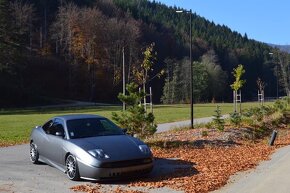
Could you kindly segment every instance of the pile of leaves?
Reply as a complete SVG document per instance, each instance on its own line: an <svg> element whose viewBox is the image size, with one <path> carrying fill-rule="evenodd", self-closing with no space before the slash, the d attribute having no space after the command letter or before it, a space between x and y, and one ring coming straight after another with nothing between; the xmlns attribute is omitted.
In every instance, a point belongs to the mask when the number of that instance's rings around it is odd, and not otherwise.
<svg viewBox="0 0 290 193"><path fill-rule="evenodd" d="M116 187L116 188L109 190L104 188L103 186L99 185L94 185L96 186L90 185L81 185L73 187L70 189L76 192L80 192L95 193L100 193L104 192L111 193L144 193L143 191L127 189L122 188L119 186Z"/></svg>
<svg viewBox="0 0 290 193"><path fill-rule="evenodd" d="M146 178L141 178L136 181L126 182L128 190L123 188L122 191L132 191L131 187L145 187L149 190L153 188L160 188L165 187L188 192L208 192L218 189L226 184L231 175L241 171L245 171L256 167L261 161L269 159L271 154L279 147L290 144L289 128L282 128L278 133L278 137L276 141L276 145L272 147L268 146L268 140L252 141L247 141L236 138L230 140L224 140L224 135L229 135L235 132L231 130L225 130L225 132L221 132L210 130L208 136L201 136L203 129L188 130L162 133L154 137L155 142L149 140L156 162L155 167L163 168L164 166L157 164L163 164L158 160L171 160L174 170L170 172L166 172L158 171ZM203 145L196 145L198 141ZM82 192L89 192L92 190L85 190ZM220 143L213 143L218 140Z"/></svg>
<svg viewBox="0 0 290 193"><path fill-rule="evenodd" d="M141 180L137 182L133 182L132 185L136 186L159 187L167 186L174 189L183 190L186 192L208 192L217 189L225 184L231 175L239 171L242 171L250 169L254 167L262 160L267 160L274 149L264 144L240 144L239 146L227 147L228 148L220 147L212 147L196 148L188 145L177 148L164 149L162 148L154 148L154 155L158 155L159 157L166 158L176 157L182 160L193 164L193 167L188 170L188 168L180 170L171 174L150 179Z"/></svg>
<svg viewBox="0 0 290 193"><path fill-rule="evenodd" d="M17 141L9 141L1 140L0 138L0 147L6 147L18 145L23 144L25 144L29 142L27 140Z"/></svg>

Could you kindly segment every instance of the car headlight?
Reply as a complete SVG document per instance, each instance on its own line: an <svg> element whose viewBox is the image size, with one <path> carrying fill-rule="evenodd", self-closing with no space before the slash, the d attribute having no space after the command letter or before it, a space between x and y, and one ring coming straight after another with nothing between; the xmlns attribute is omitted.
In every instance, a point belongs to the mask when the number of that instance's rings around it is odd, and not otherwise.
<svg viewBox="0 0 290 193"><path fill-rule="evenodd" d="M150 154L151 153L150 148L146 145L139 145L139 148L142 153L146 154Z"/></svg>
<svg viewBox="0 0 290 193"><path fill-rule="evenodd" d="M97 158L103 159L107 159L110 158L107 154L106 155L102 149L95 149L93 150L89 150L88 152L93 156Z"/></svg>

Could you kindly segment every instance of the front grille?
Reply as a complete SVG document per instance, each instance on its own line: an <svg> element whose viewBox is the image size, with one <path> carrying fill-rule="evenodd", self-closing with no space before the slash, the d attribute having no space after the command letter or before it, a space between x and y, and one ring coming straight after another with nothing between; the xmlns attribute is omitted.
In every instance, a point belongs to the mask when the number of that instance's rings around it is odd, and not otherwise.
<svg viewBox="0 0 290 193"><path fill-rule="evenodd" d="M135 170L133 171L114 172L110 172L108 177L101 177L100 180L107 180L120 179L124 179L137 176L140 177L149 173L150 171L151 173L152 168L151 166L151 168Z"/></svg>
<svg viewBox="0 0 290 193"><path fill-rule="evenodd" d="M144 159L127 160L125 161L112 162L104 163L100 164L100 167L103 168L116 168L127 167L141 165L152 163L152 158L146 158Z"/></svg>

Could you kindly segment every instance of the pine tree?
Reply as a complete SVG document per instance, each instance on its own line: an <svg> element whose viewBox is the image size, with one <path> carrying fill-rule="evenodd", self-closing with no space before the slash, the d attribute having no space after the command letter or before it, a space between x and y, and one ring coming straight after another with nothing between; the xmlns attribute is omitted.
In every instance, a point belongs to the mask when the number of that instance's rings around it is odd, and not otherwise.
<svg viewBox="0 0 290 193"><path fill-rule="evenodd" d="M133 135L136 134L141 137L143 137L154 134L156 131L157 126L154 121L154 117L153 113L146 113L144 106L139 104L142 98L144 97L145 93L141 91L141 92L138 91L138 87L135 83L131 83L126 86L128 93L127 95L120 93L118 97L120 101L125 102L127 106L127 110L119 114L115 113L112 113L112 117L119 125L128 130L128 133Z"/></svg>
<svg viewBox="0 0 290 193"><path fill-rule="evenodd" d="M224 131L224 126L225 122L223 118L222 117L221 111L219 106L218 105L216 111L215 109L215 114L212 116L214 117L213 120L214 123L216 128L220 131Z"/></svg>

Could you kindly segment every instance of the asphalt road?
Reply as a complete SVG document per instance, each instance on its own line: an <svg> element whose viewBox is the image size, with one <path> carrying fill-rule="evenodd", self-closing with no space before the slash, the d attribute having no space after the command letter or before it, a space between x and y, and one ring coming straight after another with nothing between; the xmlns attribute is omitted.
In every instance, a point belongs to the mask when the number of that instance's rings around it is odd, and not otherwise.
<svg viewBox="0 0 290 193"><path fill-rule="evenodd" d="M0 193L47 193L69 193L74 192L69 188L81 184L94 184L94 182L82 181L75 182L68 179L65 174L58 170L45 164L41 164L37 165L32 164L29 159L29 144L20 145L3 148L0 148ZM165 174L168 172L174 172L175 168L180 168L180 163L173 159L171 160L156 160L154 169L151 175L153 176ZM125 187L128 182L114 182L113 184L107 183L102 185L104 192L110 192L110 190L114 190L117 186ZM167 188L152 189L140 188L134 188L134 187L130 189L136 189L141 190L152 193L164 193L171 192L173 193L178 192ZM191 167L191 165L184 165L184 167Z"/></svg>
<svg viewBox="0 0 290 193"><path fill-rule="evenodd" d="M19 192L23 193L34 192L50 192L52 193L57 192L61 192L65 193L70 192L68 187L74 186L75 182L68 181L65 175L59 171L47 165L34 165L30 162L29 157L29 144L25 145L21 145L4 148L0 148L0 156L0 192Z"/></svg>
<svg viewBox="0 0 290 193"><path fill-rule="evenodd" d="M29 144L24 145L20 145L3 148L0 148L0 193L4 192L7 193L40 193L38 192L47 193L67 193L72 192L69 188L77 185L91 183L86 181L78 182L69 181L65 174L58 170L45 164L37 165L32 164L29 159ZM153 172L151 174L152 176L156 176L168 173L169 172L174 172L174 168L180 168L180 163L174 163L174 159L172 160L156 160ZM183 121L181 122L177 122L158 125L158 132L167 131L178 126L186 126L190 124L190 121ZM169 192L173 193L177 191L165 188L159 189L145 189L146 192L155 193ZM108 191L122 184L104 184L103 187L108 189ZM203 118L201 119L196 119L194 123L209 122L213 118ZM183 167L190 167L186 165ZM126 187L126 184L122 185Z"/></svg>
<svg viewBox="0 0 290 193"><path fill-rule="evenodd" d="M182 127L190 126L191 122L190 120L187 120L185 121L174 122L170 123L158 124L157 131L157 133L163 132L171 130L175 128ZM194 119L194 124L202 124L210 122L213 120L213 117L207 117L203 118L198 118ZM230 115L224 115L221 117L225 119L230 117L228 116Z"/></svg>
<svg viewBox="0 0 290 193"><path fill-rule="evenodd" d="M37 193L41 192L46 193L67 193L71 192L70 187L82 184L94 184L94 183L86 181L75 182L68 179L65 174L58 170L45 164L35 165L30 162L29 157L29 145L25 144L3 148L0 148L0 193ZM213 193L252 193L290 193L290 185L289 181L290 177L290 166L289 162L290 158L290 146L287 146L278 150L272 157L270 161L263 162L258 168L249 172L244 172L234 176L226 186ZM162 160L156 160L154 169L151 176L156 176L172 172L177 168L181 167L180 163L174 159ZM158 132L169 130L179 125L187 125L191 122L187 122L164 124L159 127ZM164 188L156 189L136 188L151 193L175 193L175 190ZM123 183L103 184L102 185L105 191L114 190L117 186L126 187L127 183L121 182ZM207 122L212 118L198 119ZM182 167L190 167L192 166L187 164Z"/></svg>

